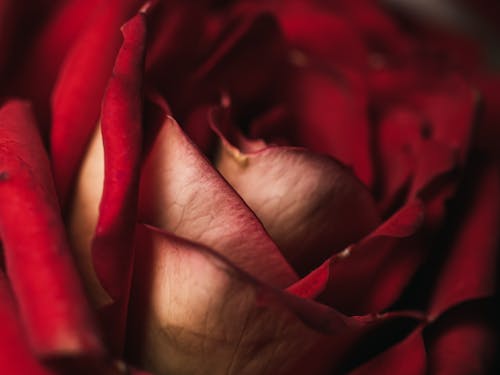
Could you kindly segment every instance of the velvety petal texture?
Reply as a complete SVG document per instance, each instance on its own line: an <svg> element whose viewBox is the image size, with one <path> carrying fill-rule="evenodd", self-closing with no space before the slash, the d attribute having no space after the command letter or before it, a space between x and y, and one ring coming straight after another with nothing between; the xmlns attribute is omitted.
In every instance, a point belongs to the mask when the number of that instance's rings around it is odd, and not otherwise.
<svg viewBox="0 0 500 375"><path fill-rule="evenodd" d="M2 349L2 354L0 357L0 372L7 374L21 374L48 375L50 372L41 366L32 355L28 344L25 338L22 325L19 320L17 306L10 289L10 286L6 277L3 273L0 273L0 320L2 323L2 333L0 336L0 346Z"/></svg>
<svg viewBox="0 0 500 375"><path fill-rule="evenodd" d="M111 78L105 93L101 117L101 137L96 135L93 146L90 150L99 154L89 156L90 161L85 163L80 178L83 185L79 186L72 210L71 231L74 245L77 250L82 272L87 279L94 302L99 307L114 302L118 305L112 324L117 324L115 340L122 345L126 315L126 308L131 278L133 255L133 228L135 227L142 142L142 77L146 39L146 16L141 12L125 24L122 29L124 41L117 57ZM84 189L89 184L95 184L93 189ZM96 202L99 202L98 216L96 210Z"/></svg>
<svg viewBox="0 0 500 375"><path fill-rule="evenodd" d="M284 254L298 272L304 274L311 270L334 253L361 238L375 227L379 221L377 209L369 192L351 173L348 169L329 157L312 153L304 149L294 148L269 147L253 153L244 153L222 137L216 166L223 176L236 190L262 222L264 226Z"/></svg>
<svg viewBox="0 0 500 375"><path fill-rule="evenodd" d="M250 374L328 374L357 329L358 323L322 306L289 297L260 283L235 267L211 250L150 227L139 226L136 245L137 265L134 274L134 289L132 298L130 354L152 371L160 373L199 374L227 373Z"/></svg>
<svg viewBox="0 0 500 375"><path fill-rule="evenodd" d="M421 329L417 329L410 335L402 341L393 346L381 354L349 373L349 375L373 375L390 374L421 375L427 374L427 356L424 343L421 332Z"/></svg>
<svg viewBox="0 0 500 375"><path fill-rule="evenodd" d="M275 244L267 234L262 225L236 193L214 169L171 117L166 117L158 133L154 143L143 165L140 198L140 220L168 231L180 236L212 248L242 269L259 279L277 287L285 287L296 281L297 277Z"/></svg>
<svg viewBox="0 0 500 375"><path fill-rule="evenodd" d="M51 13L40 27L39 31L33 37L32 43L25 43L26 50L23 59L13 71L8 81L9 90L32 101L35 114L40 122L39 127L42 133L42 139L47 140L50 129L50 95L66 54L80 34L83 28L96 17L101 0L66 0L62 1L54 1L52 6Z"/></svg>
<svg viewBox="0 0 500 375"><path fill-rule="evenodd" d="M251 375L484 375L499 372L498 304L500 233L500 129L499 20L493 1L437 0L150 0L0 0L0 374L64 374Z"/></svg>
<svg viewBox="0 0 500 375"><path fill-rule="evenodd" d="M292 112L297 119L296 137L302 145L315 151L329 154L352 168L359 179L369 186L373 183L373 167L370 155L369 129L366 90L360 77L347 71L330 71L314 66L314 62L306 62L304 67L298 67L295 73L296 78L290 91L290 106Z"/></svg>
<svg viewBox="0 0 500 375"><path fill-rule="evenodd" d="M71 355L101 355L104 350L98 336L68 245L52 178L49 161L42 144L29 105L23 102L12 101L2 107L0 114L0 167L1 171L0 192L5 198L0 206L0 232L7 271L32 348L40 356L52 357Z"/></svg>
<svg viewBox="0 0 500 375"><path fill-rule="evenodd" d="M500 179L499 170L492 166L484 166L479 174L474 196L459 228L443 268L440 273L434 293L430 303L430 316L435 317L449 308L466 301L494 296L498 261L498 249L500 245Z"/></svg>
<svg viewBox="0 0 500 375"><path fill-rule="evenodd" d="M428 336L429 366L428 374L462 375L483 374L493 373L492 367L497 351L497 336L493 306L489 304L465 304L444 314L441 319L437 321L435 326Z"/></svg>
<svg viewBox="0 0 500 375"><path fill-rule="evenodd" d="M421 202L415 201L404 206L375 230L357 243L336 255L331 263L330 277L326 288L321 297L325 302L346 313L360 315L384 310L396 300L421 263L425 254L419 246L417 232L420 228L423 221L423 208Z"/></svg>
<svg viewBox="0 0 500 375"><path fill-rule="evenodd" d="M80 163L85 153L85 148L98 120L101 107L102 98L109 78L112 72L114 62L121 44L119 28L133 13L140 4L137 0L113 0L101 2L100 7L92 21L81 33L64 60L52 96L52 114L51 153L56 185L62 202L66 203Z"/></svg>

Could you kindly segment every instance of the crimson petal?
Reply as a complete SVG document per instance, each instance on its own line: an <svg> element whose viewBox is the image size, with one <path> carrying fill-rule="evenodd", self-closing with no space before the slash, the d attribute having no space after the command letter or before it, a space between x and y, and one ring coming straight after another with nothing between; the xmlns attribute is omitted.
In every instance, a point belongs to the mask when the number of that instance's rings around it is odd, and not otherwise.
<svg viewBox="0 0 500 375"><path fill-rule="evenodd" d="M38 134L29 106L22 102L10 101L0 111L0 152L1 168L0 193L7 198L0 206L0 231L5 253L7 271L33 348L38 355L50 357L71 354L102 354L103 349L95 329L83 290L79 282L78 274L72 263L71 254L67 242L47 156Z"/></svg>
<svg viewBox="0 0 500 375"><path fill-rule="evenodd" d="M373 170L369 140L370 134L367 105L367 92L361 77L353 72L344 71L324 71L307 63L305 67L296 67L293 83L288 93L290 110L296 120L296 136L301 144L314 151L329 154L352 168L359 179L369 186L373 183Z"/></svg>
<svg viewBox="0 0 500 375"><path fill-rule="evenodd" d="M495 281L500 240L499 230L500 226L500 179L496 167L491 165L483 168L477 183L477 187L470 208L466 213L452 245L451 252L447 256L447 260L441 272L431 299L429 313L431 318L435 318L448 309L467 300L483 298L492 296L495 291Z"/></svg>
<svg viewBox="0 0 500 375"><path fill-rule="evenodd" d="M87 144L98 120L103 94L121 43L119 29L123 22L131 16L138 5L139 0L114 0L101 3L102 8L97 12L96 17L81 34L66 57L57 80L52 97L52 116L51 151L55 179L61 202L65 204Z"/></svg>
<svg viewBox="0 0 500 375"><path fill-rule="evenodd" d="M386 308L396 300L423 260L426 253L421 247L417 233L423 221L423 205L418 201L414 201L405 205L384 223L358 243L353 245L342 252L334 256L331 263L330 276L327 286L319 299L343 312L351 314L361 314L378 312Z"/></svg>
<svg viewBox="0 0 500 375"><path fill-rule="evenodd" d="M113 310L113 320L105 327L111 330L113 338L119 343L123 341L126 308L132 269L132 238L136 220L142 140L142 82L146 37L145 14L140 13L124 25L122 29L124 39L115 64L103 101L101 128L102 138L96 135L89 150L90 162L85 159L72 210L70 228L77 257L88 288L95 302L99 307L115 302ZM100 203L97 214L97 203Z"/></svg>
<svg viewBox="0 0 500 375"><path fill-rule="evenodd" d="M11 293L8 281L2 271L0 271L0 320L2 323L2 332L0 336L0 349L2 353L0 356L0 372L4 374L19 374L48 375L49 371L45 369L33 358L28 345L23 336L24 334L21 323L19 320L17 308L15 301Z"/></svg>
<svg viewBox="0 0 500 375"><path fill-rule="evenodd" d="M487 301L481 300L474 303L464 304L450 310L434 323L427 336L426 345L428 349L429 366L428 375L464 375L491 374L490 370L496 354L498 336L495 322L497 318L492 316L493 306L488 305Z"/></svg>
<svg viewBox="0 0 500 375"><path fill-rule="evenodd" d="M418 328L403 340L356 369L348 374L351 375L380 375L393 374L416 375L423 375L427 374L427 365L426 367L427 357L426 350L422 336L421 328Z"/></svg>

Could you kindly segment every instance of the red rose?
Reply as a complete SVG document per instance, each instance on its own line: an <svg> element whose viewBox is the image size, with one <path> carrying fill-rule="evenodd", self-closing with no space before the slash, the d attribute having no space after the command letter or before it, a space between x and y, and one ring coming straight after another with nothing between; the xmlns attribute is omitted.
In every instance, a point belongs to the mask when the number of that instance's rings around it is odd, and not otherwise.
<svg viewBox="0 0 500 375"><path fill-rule="evenodd" d="M498 79L484 63L479 43L418 21L368 0L210 1L66 0L27 5L13 0L0 0L0 74L4 83L0 91L0 231L3 261L0 271L0 316L5 326L0 335L0 374L141 373L128 366L160 374L483 374L491 370L496 348L494 317L500 219L499 137Z"/></svg>

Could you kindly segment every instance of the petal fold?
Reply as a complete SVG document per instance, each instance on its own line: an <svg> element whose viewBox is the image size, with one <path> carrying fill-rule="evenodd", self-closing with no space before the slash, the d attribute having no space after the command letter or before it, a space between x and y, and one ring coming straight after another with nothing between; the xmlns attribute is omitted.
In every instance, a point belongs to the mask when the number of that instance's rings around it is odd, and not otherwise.
<svg viewBox="0 0 500 375"><path fill-rule="evenodd" d="M131 301L130 338L129 353L147 368L156 373L212 374L216 373L247 374L328 374L359 330L359 323L323 306L291 296L261 284L252 277L233 266L220 256L208 249L147 226L139 226L137 238L137 266L134 273L134 290Z"/></svg>
<svg viewBox="0 0 500 375"><path fill-rule="evenodd" d="M335 160L329 157L298 148L278 147L268 147L256 152L243 152L222 138L216 165L219 171L255 213L290 262L300 274L306 274L334 253L357 241L376 227L379 221L377 209L369 191L352 175L350 171Z"/></svg>
<svg viewBox="0 0 500 375"><path fill-rule="evenodd" d="M167 117L161 127L152 148L143 165L140 198L140 219L144 222L172 232L177 235L203 244L212 248L238 266L261 280L278 287L285 287L296 281L297 277L280 252L257 219L241 199L204 157L171 117Z"/></svg>

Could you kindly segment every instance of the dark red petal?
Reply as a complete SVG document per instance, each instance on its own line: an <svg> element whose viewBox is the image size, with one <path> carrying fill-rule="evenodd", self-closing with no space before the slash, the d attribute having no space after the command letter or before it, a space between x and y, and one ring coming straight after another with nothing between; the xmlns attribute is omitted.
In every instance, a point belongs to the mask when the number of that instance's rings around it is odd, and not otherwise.
<svg viewBox="0 0 500 375"><path fill-rule="evenodd" d="M348 375L380 375L393 374L416 375L423 375L427 374L427 358L426 349L422 338L421 329L417 329L403 340L354 370Z"/></svg>
<svg viewBox="0 0 500 375"><path fill-rule="evenodd" d="M268 147L256 152L243 152L221 137L221 144L216 164L219 171L255 213L288 260L299 274L306 274L334 253L342 250L348 245L359 240L376 227L379 222L379 216L373 200L367 189L347 169L332 158L314 153L304 149L284 147Z"/></svg>
<svg viewBox="0 0 500 375"><path fill-rule="evenodd" d="M231 98L236 112L245 110L252 111L255 103L262 104L269 100L281 86L286 56L286 45L275 19L266 13L253 15L242 19L223 33L220 41L210 54L196 70L192 72L182 87L180 93L176 90L174 97L167 96L168 101L182 102L182 113L186 112L186 106L193 103L202 102L216 102L222 92L227 92ZM266 56L265 60L262 56Z"/></svg>
<svg viewBox="0 0 500 375"><path fill-rule="evenodd" d="M0 3L0 51L3 51L0 55L0 76L2 80L6 78L5 74L7 69L7 65L12 51L12 45L14 41L15 26L18 16L15 4L15 0L2 0Z"/></svg>
<svg viewBox="0 0 500 375"><path fill-rule="evenodd" d="M447 145L450 149L458 151L459 160L463 163L466 158L472 133L479 97L478 93L462 78L458 76L443 77L439 82L434 89L416 93L411 100L428 120L432 139Z"/></svg>
<svg viewBox="0 0 500 375"><path fill-rule="evenodd" d="M500 150L498 147L498 139L500 139L500 72L483 74L478 78L475 79L479 87L482 99L484 100L484 121L481 122L478 133L478 140L481 147L487 149L491 154L495 155L496 159L500 161Z"/></svg>
<svg viewBox="0 0 500 375"><path fill-rule="evenodd" d="M42 0L34 2L25 2L13 0L1 0L0 5L0 74L2 85L0 89L0 97L12 95L12 88L9 82L15 74L19 74L19 67L24 63L25 54L36 38L37 33L42 25L53 15L54 10L61 6L61 0Z"/></svg>
<svg viewBox="0 0 500 375"><path fill-rule="evenodd" d="M463 304L445 313L431 328L426 344L429 355L429 375L463 375L492 374L490 366L497 355L498 341L498 331L496 322L497 318L493 316L494 307L490 305L481 303L487 301L476 301L480 303Z"/></svg>
<svg viewBox="0 0 500 375"><path fill-rule="evenodd" d="M402 107L397 107L386 114L379 127L379 150L381 161L383 184L383 196L381 204L384 209L389 208L399 200L408 200L418 196L425 200L431 200L439 197L442 203L446 195L440 194L445 186L431 192L428 191L436 182L450 175L460 164L458 149L450 146L448 142L433 139L432 126L425 118L424 114L413 109ZM455 181L450 181L454 187Z"/></svg>
<svg viewBox="0 0 500 375"><path fill-rule="evenodd" d="M326 12L324 8L317 5L314 1L309 2L303 1L285 5L275 11L286 38L290 45L309 55L337 64L347 64L351 66L363 66L368 61L366 48L360 36L347 19L333 12Z"/></svg>
<svg viewBox="0 0 500 375"><path fill-rule="evenodd" d="M325 289L331 276L330 272L331 268L331 264L332 260L328 258L325 262L302 278L287 288L286 290L291 293L302 298L309 299L314 299L324 292Z"/></svg>
<svg viewBox="0 0 500 375"><path fill-rule="evenodd" d="M384 114L377 127L377 144L380 166L381 192L380 205L382 208L383 212L390 212L394 206L407 199L408 192L416 168L416 164L420 155L419 150L424 139L423 137L425 126L424 120L421 114L409 108L402 106L393 106Z"/></svg>
<svg viewBox="0 0 500 375"><path fill-rule="evenodd" d="M124 25L122 29L124 41L116 60L112 75L105 94L103 104L101 126L104 148L105 170L103 194L101 199L99 216L93 245L92 254L97 274L103 286L113 299L118 299L127 294L127 286L124 286L129 278L131 262L131 250L132 234L135 224L141 150L142 104L142 80L146 35L145 15L140 13Z"/></svg>
<svg viewBox="0 0 500 375"><path fill-rule="evenodd" d="M33 102L35 112L44 122L40 124L44 132L48 131L50 126L49 103L50 94L62 62L69 49L85 26L95 15L95 11L101 8L97 5L101 0L73 0L61 2L42 29L34 37L33 43L23 60L11 85L10 90L18 95L30 98Z"/></svg>
<svg viewBox="0 0 500 375"><path fill-rule="evenodd" d="M414 47L413 42L407 35L400 30L398 25L388 12L381 6L379 2L374 2L370 0L360 0L356 1L342 0L329 2L333 11L340 13L344 18L348 19L351 24L363 38L365 44L369 47L371 51L377 52L388 53L392 55L403 57L408 55Z"/></svg>
<svg viewBox="0 0 500 375"><path fill-rule="evenodd" d="M102 7L90 24L81 34L66 57L60 72L52 97L52 117L51 150L55 179L61 202L65 204L75 176L91 135L97 123L101 107L101 102L105 88L112 71L113 64L121 43L119 29L125 20L132 14L140 0L112 0L101 3Z"/></svg>
<svg viewBox="0 0 500 375"><path fill-rule="evenodd" d="M70 229L79 264L87 285L96 305L100 307L115 302L112 314L112 320L106 323L106 330L110 330L114 345L123 345L123 339L126 314L126 308L132 272L133 232L136 220L142 140L142 77L143 73L146 37L145 14L139 13L122 27L123 43L116 60L112 75L104 96L101 120L101 136L94 139L89 150L90 165L87 158L84 163L72 210ZM102 317L109 316L109 312Z"/></svg>
<svg viewBox="0 0 500 375"><path fill-rule="evenodd" d="M78 272L73 265L68 245L50 170L50 165L37 131L29 106L21 102L11 101L0 110L0 161L1 165L0 194L7 198L0 206L0 232L4 248L7 270L32 347L39 356L53 356L73 354L102 354L103 349L96 332L78 276Z"/></svg>
<svg viewBox="0 0 500 375"><path fill-rule="evenodd" d="M369 140L370 134L368 119L366 89L360 77L345 71L324 73L318 69L307 67L296 69L293 84L289 92L290 98L290 110L297 122L296 138L300 144L314 151L329 154L354 169L355 174L369 187L373 181L373 173Z"/></svg>
<svg viewBox="0 0 500 375"><path fill-rule="evenodd" d="M425 189L431 187L430 185L438 179L438 178L443 177L454 170L459 165L457 153L446 144L430 140L422 143L418 149L419 154L416 160L412 184L409 194L410 199L420 195L425 200Z"/></svg>
<svg viewBox="0 0 500 375"><path fill-rule="evenodd" d="M192 2L162 2L155 3L155 9L149 18L150 30L149 34L150 44L147 55L146 66L148 83L159 91L178 92L179 85L197 66L204 41L210 33L207 24L210 20L210 16L205 6L200 1ZM171 74L174 70L176 74Z"/></svg>
<svg viewBox="0 0 500 375"><path fill-rule="evenodd" d="M23 329L18 314L17 307L6 278L2 271L0 271L0 320L2 323L2 331L0 335L0 373L5 374L17 374L48 375L50 372L42 367L33 357L29 347L25 339Z"/></svg>
<svg viewBox="0 0 500 375"><path fill-rule="evenodd" d="M279 287L287 287L298 278L277 247L267 234L261 224L241 199L205 158L184 133L171 117L166 117L152 148L143 166L140 199L140 218L143 222L151 224L193 241L197 241L218 251L236 265L259 279Z"/></svg>
<svg viewBox="0 0 500 375"><path fill-rule="evenodd" d="M418 237L415 233L421 225L423 220L423 205L416 200L404 206L377 229L357 244L334 256L331 265L329 282L324 292L319 299L344 312L357 315L378 312L386 308L396 300L422 261L426 253L422 247Z"/></svg>
<svg viewBox="0 0 500 375"><path fill-rule="evenodd" d="M482 298L491 296L495 290L495 281L497 268L498 252L500 241L500 179L496 166L489 166L484 168L477 182L477 187L470 207L465 215L455 238L450 252L447 256L447 260L441 272L431 300L429 314L433 319L446 310L455 305L468 300Z"/></svg>

